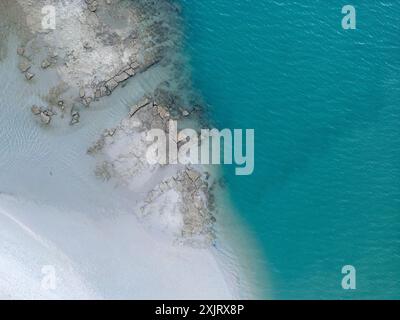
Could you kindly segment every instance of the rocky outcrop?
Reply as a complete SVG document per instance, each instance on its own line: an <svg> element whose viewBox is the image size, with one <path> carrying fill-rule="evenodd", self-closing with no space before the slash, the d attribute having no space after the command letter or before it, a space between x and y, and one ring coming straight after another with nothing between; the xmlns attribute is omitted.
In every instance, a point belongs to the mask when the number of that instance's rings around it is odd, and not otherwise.
<svg viewBox="0 0 400 320"><path fill-rule="evenodd" d="M116 73L113 77L99 84L96 89L96 92L98 92L98 98L107 95L111 94L119 85L120 84L132 77L136 75L137 72L139 72L140 67L138 63L134 62Z"/></svg>
<svg viewBox="0 0 400 320"><path fill-rule="evenodd" d="M50 108L43 108L36 106L38 105L34 105L31 107L31 111L34 116L38 117L38 119L42 124L49 125L52 119L52 118L55 114L55 112Z"/></svg>
<svg viewBox="0 0 400 320"><path fill-rule="evenodd" d="M208 194L209 190L206 176L191 168L187 168L178 172L175 176L170 177L166 179L149 192L141 208L140 215L141 219L150 219L152 215L165 215L159 219L162 221L161 229L173 230L174 234L175 242L197 247L207 247L213 244L215 240L215 233L213 227L216 220L209 209L209 203ZM179 200L175 200L178 205L172 209L169 206L168 210L162 210L163 198L172 193ZM153 205L159 203L161 207ZM152 224L156 223L153 219Z"/></svg>
<svg viewBox="0 0 400 320"><path fill-rule="evenodd" d="M35 74L28 71L26 72L25 73L25 77L27 80L31 80L35 75Z"/></svg>
<svg viewBox="0 0 400 320"><path fill-rule="evenodd" d="M46 111L44 111L40 113L40 119L42 123L46 124L50 124L51 118L51 114Z"/></svg>
<svg viewBox="0 0 400 320"><path fill-rule="evenodd" d="M53 118L56 114L53 110L61 111L61 117L65 117L71 126L79 126L85 111L84 106L88 107L122 87L132 78L159 64L162 70L171 68L178 75L178 68L170 59L175 55L169 55L169 50L173 50L178 42L175 37L179 36L163 15L158 14L158 2L147 1L127 2L125 6L117 5L118 1L86 0L72 6L69 2L55 3L58 14L58 28L44 32L40 28L40 21L27 21L33 37L17 49L20 70L28 80L47 72L50 79L58 79L45 97L48 107L32 106L31 111L36 120L46 126L60 124ZM104 131L96 142L86 152L96 157L95 175L104 180L112 180L132 190L138 187L143 194L141 210L134 210L143 219L157 219L157 212L171 231L175 241L201 247L212 244L215 237L213 230L214 218L209 209L209 188L207 178L200 168L190 168L183 165L152 165L147 161L146 154L150 142L146 140L146 130L156 128L167 131L169 120L190 116L188 104L180 93L185 83L176 81L174 73L173 79L164 81L151 95L146 96L130 108L126 118L115 128ZM41 10L44 0L33 2L26 0L16 0L30 5L22 6L33 16L41 16ZM119 23L110 23L118 17Z"/></svg>

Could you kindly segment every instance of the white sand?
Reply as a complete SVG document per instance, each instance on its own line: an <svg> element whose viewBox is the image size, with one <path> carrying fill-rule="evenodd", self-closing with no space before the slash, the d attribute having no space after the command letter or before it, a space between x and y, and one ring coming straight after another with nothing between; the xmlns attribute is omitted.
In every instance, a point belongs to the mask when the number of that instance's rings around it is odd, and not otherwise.
<svg viewBox="0 0 400 320"><path fill-rule="evenodd" d="M114 214L109 216L98 214L90 217L87 212L68 211L38 202L30 202L19 198L0 196L1 247L0 264L0 298L90 298L121 298L125 299L186 298L233 298L230 291L211 251L168 245L151 236L138 224L133 215ZM42 276L41 271L45 265L54 266L56 273L56 290L49 290L41 287Z"/></svg>

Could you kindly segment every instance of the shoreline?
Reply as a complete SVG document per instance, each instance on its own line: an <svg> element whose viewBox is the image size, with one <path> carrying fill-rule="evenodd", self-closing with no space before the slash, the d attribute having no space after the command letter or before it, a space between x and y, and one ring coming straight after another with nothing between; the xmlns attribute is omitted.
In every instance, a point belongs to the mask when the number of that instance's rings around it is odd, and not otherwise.
<svg viewBox="0 0 400 320"><path fill-rule="evenodd" d="M31 118L35 119L35 115L30 114L30 107L27 107L16 114L23 114L25 111L24 121L30 123L30 127L34 128L34 142L38 138L42 139L40 143L45 155L50 155L50 159L46 159L53 168L48 168L48 176L44 177L43 168L40 167L45 159L41 158L30 160L37 163L39 169L35 169L31 174L31 180L27 185L22 187L18 185L5 186L1 186L0 193L11 193L12 199L17 199L25 193L28 195L31 188L37 188L36 179L41 179L40 185L46 185L43 191L35 191L32 200L43 204L47 207L58 206L57 211L63 217L65 224L73 226L75 223L65 216L62 212L71 210L76 213L78 219L85 219L78 211L89 214L90 219L94 219L96 209L90 207L91 200L97 199L96 191L102 190L101 192L111 192L111 195L117 197L110 202L100 201L106 207L102 209L101 220L105 220L108 215L112 216L114 221L124 221L124 223L118 225L122 239L129 240L136 243L140 238L133 239L126 228L125 223L131 224L132 228L136 225L136 232L147 238L148 242L153 243L146 251L157 250L160 259L168 265L182 266L180 272L170 270L164 274L163 272L154 270L155 274L159 274L160 281L169 282L166 280L160 280L164 277L170 277L170 281L174 282L172 278L183 273L188 275L182 284L184 288L180 291L181 298L200 297L186 290L190 287L201 284L204 285L204 290L211 290L210 295L221 298L238 298L237 294L242 295L242 290L239 288L226 290L227 281L226 276L222 276L219 269L214 262L220 259L224 261L224 257L218 256L213 263L208 253L216 254L210 245L216 240L213 237L209 238L210 232L214 227L206 220L198 219L199 212L208 206L207 201L200 200L211 191L199 191L207 187L207 182L204 178L198 179L203 175L201 167L196 169L197 180L199 183L196 190L199 194L199 207L191 209L193 213L187 217L183 217L183 221L176 224L176 221L182 219L179 215L183 212L174 208L167 207L166 211L160 211L162 207L161 198L165 193L163 185L163 174L153 176L150 182L145 184L150 187L144 193L154 192L154 187L161 188L161 193L155 196L158 199L150 199L148 202L155 207L142 217L149 217L150 223L139 224L134 222L137 218L137 213L131 214L131 205L136 206L146 200L143 194L143 190L130 189L129 184L138 184L136 173L132 174L132 168L138 164L139 166L139 173L143 175L143 163L138 162L133 158L131 153L125 153L126 141L125 135L131 137L132 132L135 136L135 131L127 119L127 117L132 110L133 100L137 103L144 96L153 90L154 95L152 99L153 108L159 111L160 118L156 122L156 126L162 127L165 120L171 116L185 117L183 112L180 107L175 105L177 99L184 99L180 102L184 104L191 98L174 95L178 89L185 91L180 88L173 88L170 95L168 91L171 87L171 83L159 85L161 80L157 78L162 74L159 72L166 72L165 76L166 82L176 80L177 70L171 69L172 62L164 59L161 64L155 63L151 54L150 62L145 59L138 64L144 64L138 67L142 70L137 74L135 74L131 80L121 78L121 84L120 88L113 88L116 92L96 97L99 83L101 88L104 79L94 85L93 92L84 88L84 94L81 93L82 84L77 81L81 64L78 62L75 66L73 61L67 68L72 69L72 78L70 71L65 78L64 66L59 65L57 61L54 64L54 69L50 68L49 72L50 76L45 76L41 77L41 73L48 70L43 70L36 72L34 78L29 80L25 71L25 79L13 80L12 84L27 88L24 92L31 92L36 96L39 103L47 102L48 108L39 110L37 115L40 116L35 123ZM118 139L114 140L114 133L107 137L109 143L104 143L98 151L105 152L99 159L95 155L94 159L89 157L85 158L85 169L81 168L74 174L83 183L82 186L87 187L83 195L79 194L84 190L79 187L76 191L67 190L69 187L76 188L76 182L74 178L65 176L72 169L68 166L72 165L71 159L79 159L78 151L81 157L85 157L87 152L82 153L86 148L90 147L90 143L86 146L82 145L81 137L83 132L85 132L87 143L91 140L93 144L99 136L99 130L100 128L108 130L116 126L122 133L117 133ZM25 214L19 213L19 217L17 221L21 221L18 227L25 226L22 230L26 231L27 225L30 228L41 230L39 234L43 234L46 239L61 248L61 252L68 251L71 256L75 255L70 245L66 242L67 238L60 240L59 236L51 231L45 229L41 226L36 225L32 218ZM105 178L109 182L102 182L92 177L88 178L86 175L97 171L99 160L104 163L104 156L109 158L106 160L116 163L121 163L121 155L126 161L128 167L124 166L117 168L116 173L110 174L109 179L107 174ZM68 83L68 88L57 90L51 94L43 94L47 89L50 82L58 76L62 75L62 81ZM66 158L51 155L55 151L51 149L58 143L64 143L67 147L71 142L73 141L71 154ZM154 124L155 116L149 112L143 110L139 119L142 123ZM193 267L193 263L188 263L188 257L184 257L185 255L192 256L199 264L200 268L196 267L199 273L198 278L194 277L189 271ZM65 193L60 196L59 192L51 190L51 186L53 179L67 185L63 187ZM184 225L188 238L177 246L177 238L176 234L180 233ZM28 53L27 59L31 62L38 64L43 57L40 52L37 59L33 53ZM127 269L130 262L128 258L124 263L116 269L124 268L125 272L133 276L132 271ZM110 74L120 73L116 76L120 77L121 64L116 64L111 63L113 71ZM177 260L172 259L167 255L161 254L159 244L173 256L180 256ZM180 169L173 168L171 172L164 173L164 178L174 176L179 173ZM154 212L162 212L165 217L164 223L157 225L161 220L154 216ZM26 156L29 160L29 153L31 150L25 146L24 142L20 141L18 143L22 146L20 151L27 152ZM48 228L59 228L57 220L53 218L52 225L45 220ZM107 230L113 234L113 240L115 245L120 245L121 239L111 231ZM88 117L96 115L102 124L94 124ZM167 298L179 293L168 292L157 292ZM199 110L191 109L186 112L194 114L194 121L198 121L197 114ZM87 227L86 233L92 234L93 237L99 230ZM178 186L184 186L184 188L191 188L191 183L178 182ZM5 173L5 177L11 178L16 171L10 170L10 172ZM169 103L171 97L174 105L168 106L166 110L163 104ZM17 48L9 49L7 54L12 55L14 50L17 52ZM186 197L184 195L181 200L187 207L191 202L184 202ZM215 278L210 279L210 265L213 273L215 273ZM114 104L118 105L118 110L114 105L111 110L106 107L110 104ZM69 109L71 120L65 121L64 117L68 116L68 107ZM174 186L168 186L167 190L179 190ZM242 276L235 271L228 270L240 278ZM128 89L136 93L133 98L128 92ZM120 148L114 148L118 141L122 143ZM97 246L92 243L92 249L100 250ZM27 46L24 46L24 52L22 56L25 60L25 55ZM63 139L64 133L68 137L75 140ZM214 283L219 283L222 288L216 288ZM179 82L173 83L173 87L179 87ZM120 201L116 209L114 208L116 200ZM133 252L129 251L133 258L138 252ZM81 259L85 251L78 253ZM111 270L105 269L101 272L109 273ZM10 220L7 216L3 214L3 219ZM58 50L56 58L60 57L60 50ZM89 93L91 98L89 104L87 100ZM172 211L175 213L175 218L170 216ZM98 242L105 241L96 236ZM183 195L182 191L172 194ZM108 228L110 227L102 224L101 228ZM156 232L153 230L144 230L147 228L154 229L155 225ZM4 163L0 161L1 168L4 168ZM250 289L245 295L251 296ZM79 108L75 107L78 103L82 103ZM33 80L33 85L37 89L31 90ZM164 108L160 113L159 105ZM174 46L168 50L177 50ZM162 117L167 113L171 114L167 117ZM171 198L167 198L167 203L171 202ZM148 297L152 299L151 294L149 290ZM109 76L106 71L102 76ZM98 184L102 184L101 189L98 189ZM206 219L211 219L205 212ZM206 291L204 298L209 298ZM90 167L92 171L84 172ZM111 211L106 213L107 206ZM141 259L147 259L140 254ZM86 260L86 263L90 264L90 260ZM74 123L71 122L77 119L78 121ZM61 160L61 165L56 163ZM13 164L14 168L19 163ZM103 287L103 292L108 291ZM223 238L217 240L223 242ZM119 259L116 255L113 259ZM91 274L85 274L90 278ZM141 274L135 274L136 278ZM96 282L92 280L92 286ZM136 139L141 146L140 140ZM108 266L112 269L113 264ZM196 241L192 242L191 237ZM150 66L153 70L148 70ZM58 103L62 101L62 106ZM193 250L193 246L198 248ZM19 57L15 56L12 60ZM155 260L152 264L156 265ZM177 57L175 57L168 57L173 59ZM189 276L194 279L188 279ZM26 134L31 135L28 131ZM184 213L189 211L183 210ZM198 236L201 237L199 242ZM79 56L75 59L79 60ZM184 179L188 179L185 175ZM173 233L171 237L171 229ZM235 295L232 291L236 291ZM107 255L103 257L106 259Z"/></svg>

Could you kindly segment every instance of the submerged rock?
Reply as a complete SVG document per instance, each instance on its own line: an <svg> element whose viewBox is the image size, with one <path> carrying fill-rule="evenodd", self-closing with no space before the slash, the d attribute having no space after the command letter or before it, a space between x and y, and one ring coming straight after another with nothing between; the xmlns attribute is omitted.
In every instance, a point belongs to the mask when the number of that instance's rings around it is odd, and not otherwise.
<svg viewBox="0 0 400 320"><path fill-rule="evenodd" d="M100 94L102 97L109 94L110 92L105 86L101 86L100 89Z"/></svg>
<svg viewBox="0 0 400 320"><path fill-rule="evenodd" d="M31 108L31 112L35 115L39 115L41 112L42 111L41 108L36 105L33 105Z"/></svg>
<svg viewBox="0 0 400 320"><path fill-rule="evenodd" d="M75 110L71 112L71 118L72 116L70 123L70 125L73 125L79 123L80 115L78 111Z"/></svg>
<svg viewBox="0 0 400 320"><path fill-rule="evenodd" d="M92 97L85 97L87 98L83 99L84 105L87 107L89 107L93 99Z"/></svg>
<svg viewBox="0 0 400 320"><path fill-rule="evenodd" d="M23 56L25 52L25 49L23 47L19 47L18 49L17 47L17 54L21 56Z"/></svg>
<svg viewBox="0 0 400 320"><path fill-rule="evenodd" d="M28 71L31 67L31 64L30 63L26 61L23 61L19 63L19 67L20 71L24 73Z"/></svg>
<svg viewBox="0 0 400 320"><path fill-rule="evenodd" d="M47 59L44 59L41 64L42 69L46 69L51 66L51 62Z"/></svg>
<svg viewBox="0 0 400 320"><path fill-rule="evenodd" d="M191 181L193 182L198 181L196 180L200 178L200 175L198 171L192 170L187 170L186 173Z"/></svg>
<svg viewBox="0 0 400 320"><path fill-rule="evenodd" d="M27 80L31 80L35 75L35 74L28 72L25 73L25 77Z"/></svg>
<svg viewBox="0 0 400 320"><path fill-rule="evenodd" d="M111 91L113 91L119 84L116 80L112 79L110 79L110 80L105 83L107 84L105 84L107 88Z"/></svg>
<svg viewBox="0 0 400 320"><path fill-rule="evenodd" d="M45 124L49 124L51 121L51 115L46 111L42 111L40 114L40 118L41 122Z"/></svg>
<svg viewBox="0 0 400 320"><path fill-rule="evenodd" d="M129 75L127 73L123 72L117 75L113 78L115 81L119 83L124 81L128 79L129 77Z"/></svg>
<svg viewBox="0 0 400 320"><path fill-rule="evenodd" d="M101 92L99 88L97 88L95 92L95 99L98 100L101 96Z"/></svg>
<svg viewBox="0 0 400 320"><path fill-rule="evenodd" d="M85 89L84 88L80 88L79 93L80 98L84 98L85 96Z"/></svg>
<svg viewBox="0 0 400 320"><path fill-rule="evenodd" d="M128 69L124 71L130 76L134 76L135 74L135 72L133 68L128 68Z"/></svg>
<svg viewBox="0 0 400 320"><path fill-rule="evenodd" d="M159 115L162 119L168 119L170 116L170 114L167 109L161 106L157 106L157 110Z"/></svg>
<svg viewBox="0 0 400 320"><path fill-rule="evenodd" d="M185 109L181 109L181 112L184 117L189 116L190 113Z"/></svg>

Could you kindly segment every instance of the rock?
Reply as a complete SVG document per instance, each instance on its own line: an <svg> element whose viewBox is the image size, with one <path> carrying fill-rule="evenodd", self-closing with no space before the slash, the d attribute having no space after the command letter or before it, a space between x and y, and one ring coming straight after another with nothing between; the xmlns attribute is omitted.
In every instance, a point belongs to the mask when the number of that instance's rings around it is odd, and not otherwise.
<svg viewBox="0 0 400 320"><path fill-rule="evenodd" d="M111 0L106 0L106 4L109 5L111 4Z"/></svg>
<svg viewBox="0 0 400 320"><path fill-rule="evenodd" d="M74 118L72 118L70 123L68 123L72 126L78 123L79 123L79 117L78 119Z"/></svg>
<svg viewBox="0 0 400 320"><path fill-rule="evenodd" d="M39 115L41 112L41 107L40 109L37 105L33 105L31 108L31 112L35 115Z"/></svg>
<svg viewBox="0 0 400 320"><path fill-rule="evenodd" d="M187 110L183 109L181 111L183 116L185 116L185 117L189 115L190 114Z"/></svg>
<svg viewBox="0 0 400 320"><path fill-rule="evenodd" d="M33 73L27 72L25 73L25 77L27 80L31 80L35 75Z"/></svg>
<svg viewBox="0 0 400 320"><path fill-rule="evenodd" d="M21 61L23 62L19 63L19 67L20 71L24 73L24 72L28 71L31 67L31 65L26 61Z"/></svg>
<svg viewBox="0 0 400 320"><path fill-rule="evenodd" d="M162 119L167 119L170 115L167 109L161 106L157 106L157 110L159 115Z"/></svg>
<svg viewBox="0 0 400 320"><path fill-rule="evenodd" d="M17 47L17 54L21 56L23 56L25 52L25 49L23 47L19 47L18 49Z"/></svg>
<svg viewBox="0 0 400 320"><path fill-rule="evenodd" d="M123 72L119 74L113 78L115 81L119 83L124 81L128 79L129 77L129 75L127 73Z"/></svg>
<svg viewBox="0 0 400 320"><path fill-rule="evenodd" d="M141 108L148 105L150 102L150 100L146 97L142 99L141 99L138 104L138 107Z"/></svg>
<svg viewBox="0 0 400 320"><path fill-rule="evenodd" d="M105 86L112 92L118 85L119 84L116 80L112 79L110 79L110 80L106 82Z"/></svg>
<svg viewBox="0 0 400 320"><path fill-rule="evenodd" d="M71 120L70 125L73 125L79 123L80 116L79 112L74 110L74 111L71 112L71 118L72 116Z"/></svg>
<svg viewBox="0 0 400 320"><path fill-rule="evenodd" d="M107 95L108 90L107 89L105 86L101 86L100 89L100 93L102 97L106 95Z"/></svg>
<svg viewBox="0 0 400 320"><path fill-rule="evenodd" d="M106 135L110 136L114 136L114 135L116 131L116 128L112 128L114 129L110 129L106 130L105 136Z"/></svg>
<svg viewBox="0 0 400 320"><path fill-rule="evenodd" d="M80 98L84 98L85 96L85 92L84 88L80 88L79 93Z"/></svg>
<svg viewBox="0 0 400 320"><path fill-rule="evenodd" d="M98 99L101 97L101 92L99 88L97 88L95 92L95 98Z"/></svg>
<svg viewBox="0 0 400 320"><path fill-rule="evenodd" d="M93 99L91 98L93 97L86 97L88 98L84 99L84 102L85 106L89 107Z"/></svg>
<svg viewBox="0 0 400 320"><path fill-rule="evenodd" d="M40 118L41 122L45 124L49 124L51 120L51 116L46 112L44 111L40 113Z"/></svg>
<svg viewBox="0 0 400 320"><path fill-rule="evenodd" d="M129 66L135 71L140 68L140 66L138 62L134 62Z"/></svg>
<svg viewBox="0 0 400 320"><path fill-rule="evenodd" d="M51 117L57 114L51 109L47 109L43 111L46 115Z"/></svg>
<svg viewBox="0 0 400 320"><path fill-rule="evenodd" d="M191 181L194 182L198 179L199 179L200 175L197 171L193 170L187 170L186 173Z"/></svg>
<svg viewBox="0 0 400 320"><path fill-rule="evenodd" d="M130 76L134 76L135 74L135 72L133 68L128 68L125 72Z"/></svg>
<svg viewBox="0 0 400 320"><path fill-rule="evenodd" d="M160 62L160 59L156 57L146 57L145 60L144 64L141 69L141 72L144 72L151 68L153 66Z"/></svg>
<svg viewBox="0 0 400 320"><path fill-rule="evenodd" d="M87 41L86 40L83 44L84 49L86 49L87 50L92 48L89 42Z"/></svg>
<svg viewBox="0 0 400 320"><path fill-rule="evenodd" d="M42 69L48 69L46 68L50 67L51 63L48 59L44 59L41 64Z"/></svg>

